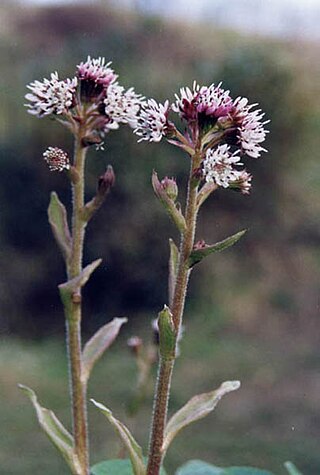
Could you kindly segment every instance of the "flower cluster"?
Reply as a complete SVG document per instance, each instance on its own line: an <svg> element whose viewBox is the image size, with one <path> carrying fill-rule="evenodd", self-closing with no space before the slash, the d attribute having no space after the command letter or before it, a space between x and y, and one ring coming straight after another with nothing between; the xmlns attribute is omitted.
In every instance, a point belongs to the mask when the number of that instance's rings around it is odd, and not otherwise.
<svg viewBox="0 0 320 475"><path fill-rule="evenodd" d="M164 104L159 104L153 99L149 99L144 105L143 103L137 126L134 131L137 135L141 137L138 141L139 142L146 140L155 142L159 142L166 134L169 125L168 120L169 107L169 103L168 99Z"/></svg>
<svg viewBox="0 0 320 475"><path fill-rule="evenodd" d="M56 72L51 74L50 79L45 79L41 82L37 80L27 86L31 92L26 94L25 98L31 103L27 104L28 112L39 117L54 114L59 115L66 114L69 109L72 108L75 102L75 94L78 81L76 77L72 79L67 79L63 81L59 80L58 73Z"/></svg>
<svg viewBox="0 0 320 475"><path fill-rule="evenodd" d="M255 109L257 104L249 104L248 99L239 97L234 100L230 95L230 91L223 89L221 83L217 85L201 86L194 82L192 88L185 87L180 89L180 94L175 96L175 102L170 105L168 100L163 104L158 104L155 100L151 99L142 104L137 126L134 132L139 136L139 142L144 140L158 142L164 137L171 143L185 150L193 157L196 153L200 154L200 163L202 178L205 182L212 182L224 188L237 188L243 193L248 193L251 186L251 175L242 168L241 157L245 155L254 158L260 157L261 153L266 151L260 144L265 140L267 132L264 127L268 121L263 121L264 113L259 109ZM184 133L179 132L178 128L169 119L169 111L176 113L184 126Z"/></svg>
<svg viewBox="0 0 320 475"><path fill-rule="evenodd" d="M61 172L64 170L69 170L70 168L70 163L69 158L66 152L65 152L59 148L55 147L48 147L48 149L43 153L43 157L44 159L47 163L49 167L50 171L57 171Z"/></svg>
<svg viewBox="0 0 320 475"><path fill-rule="evenodd" d="M219 145L214 149L208 149L203 163L203 173L206 182L213 182L224 188L232 187L240 189L244 194L248 193L251 187L251 176L244 170L240 170L235 168L243 164L240 161L241 159L239 155L240 151L238 150L232 153L228 144L222 144L224 145Z"/></svg>
<svg viewBox="0 0 320 475"><path fill-rule="evenodd" d="M70 79L60 80L57 73L52 73L51 78L33 82L27 86L30 91L26 96L28 112L39 117L51 115L56 116L74 132L78 133L80 125L84 131L84 145L102 142L103 136L110 130L118 128L120 123L127 124L133 128L137 128L137 119L141 106L144 102L144 98L135 92L133 88L126 90L117 81L118 77L110 66L110 62L106 63L104 58L92 59L89 55L87 61L79 64L76 69L76 76Z"/></svg>

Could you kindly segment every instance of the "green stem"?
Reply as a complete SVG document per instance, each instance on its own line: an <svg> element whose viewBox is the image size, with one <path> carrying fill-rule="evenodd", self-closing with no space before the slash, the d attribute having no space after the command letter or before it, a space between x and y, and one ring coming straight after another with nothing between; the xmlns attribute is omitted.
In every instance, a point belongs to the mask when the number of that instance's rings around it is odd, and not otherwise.
<svg viewBox="0 0 320 475"><path fill-rule="evenodd" d="M176 281L171 311L177 338L181 329L182 319L184 308L190 271L188 264L188 260L193 247L195 234L197 213L197 201L198 187L193 180L193 171L198 167L198 154L193 157L189 178L185 217L186 221L186 231L181 234L181 239L179 261ZM156 390L154 404L152 425L149 449L149 454L147 471L147 475L159 475L162 462L162 448L167 417L168 405L172 375L175 359L164 359L160 358Z"/></svg>
<svg viewBox="0 0 320 475"><path fill-rule="evenodd" d="M81 287L73 294L71 310L67 316L67 345L69 357L69 367L71 387L72 416L74 443L75 449L81 468L81 473L78 475L89 475L88 433L87 418L86 393L86 385L81 382L82 364L81 321ZM81 144L80 133L75 142L74 165L79 175L79 179L72 185L73 199L72 228L72 253L68 273L69 280L81 274L82 269L83 247L85 231L85 223L81 217L84 204L84 170L86 150Z"/></svg>

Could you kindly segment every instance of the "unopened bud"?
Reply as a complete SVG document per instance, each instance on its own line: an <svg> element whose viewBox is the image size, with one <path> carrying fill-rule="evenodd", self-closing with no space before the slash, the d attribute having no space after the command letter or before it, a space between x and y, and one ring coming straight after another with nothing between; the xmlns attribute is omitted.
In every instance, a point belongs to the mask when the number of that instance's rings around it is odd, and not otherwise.
<svg viewBox="0 0 320 475"><path fill-rule="evenodd" d="M176 354L176 340L177 340L175 328L173 321L171 312L169 308L165 305L162 311L158 314L159 338L159 349L161 357L165 359L174 359Z"/></svg>
<svg viewBox="0 0 320 475"><path fill-rule="evenodd" d="M178 187L176 182L174 178L170 178L166 177L165 178L161 180L161 185L164 190L170 199L175 202L177 198L178 194Z"/></svg>
<svg viewBox="0 0 320 475"><path fill-rule="evenodd" d="M132 353L136 356L138 355L143 345L143 342L141 338L137 336L133 336L127 340L127 344Z"/></svg>
<svg viewBox="0 0 320 475"><path fill-rule="evenodd" d="M104 174L99 177L98 182L98 193L99 195L103 195L107 194L114 185L115 183L115 176L112 165L108 165L107 169Z"/></svg>
<svg viewBox="0 0 320 475"><path fill-rule="evenodd" d="M47 163L49 167L50 171L57 171L61 172L64 170L68 170L70 167L70 163L69 159L68 154L61 149L56 147L48 147L48 149L43 153L43 157L44 159Z"/></svg>

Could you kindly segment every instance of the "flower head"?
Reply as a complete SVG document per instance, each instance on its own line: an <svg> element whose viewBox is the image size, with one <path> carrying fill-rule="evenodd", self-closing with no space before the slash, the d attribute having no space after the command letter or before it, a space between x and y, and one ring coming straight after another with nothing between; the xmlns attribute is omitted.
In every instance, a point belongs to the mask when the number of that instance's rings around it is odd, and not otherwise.
<svg viewBox="0 0 320 475"><path fill-rule="evenodd" d="M47 163L49 167L50 171L57 171L61 172L66 169L67 171L70 167L70 163L69 158L66 152L65 153L62 149L55 147L48 147L48 149L43 153L43 157L44 159Z"/></svg>
<svg viewBox="0 0 320 475"><path fill-rule="evenodd" d="M137 127L138 121L138 114L145 98L136 93L132 87L126 91L123 87L118 84L113 84L108 87L104 101L104 111L108 119L105 126L106 131L110 129L118 128L120 123L124 123L129 124L131 128Z"/></svg>
<svg viewBox="0 0 320 475"><path fill-rule="evenodd" d="M209 122L210 125L215 124L218 118L227 116L232 107L232 100L229 94L229 91L225 91L222 87L220 82L216 87L213 83L208 87L198 85L194 80L192 91L188 87L180 89L180 97L176 94L176 101L172 106L172 110L178 113L181 118L189 123L197 122L201 129Z"/></svg>
<svg viewBox="0 0 320 475"><path fill-rule="evenodd" d="M226 188L230 187L230 184L236 181L240 178L242 172L233 167L243 165L240 161L239 150L235 152L231 153L230 148L227 144L222 145L214 149L207 149L206 156L203 162L203 175L206 182L214 182L219 186Z"/></svg>
<svg viewBox="0 0 320 475"><path fill-rule="evenodd" d="M107 87L114 83L118 77L110 67L111 62L105 63L105 58L100 57L96 59L92 59L89 55L86 62L81 62L77 67L77 75L79 79L81 88L81 96L83 100L90 100L101 95L105 92Z"/></svg>
<svg viewBox="0 0 320 475"><path fill-rule="evenodd" d="M248 105L248 98L237 98L234 102L234 106L231 115L236 126L238 142L241 147L243 152L252 158L256 158L260 157L262 151L266 152L266 149L260 145L265 139L268 131L263 128L270 121L262 121L265 114L260 109L252 110L257 104Z"/></svg>
<svg viewBox="0 0 320 475"><path fill-rule="evenodd" d="M31 92L27 93L25 97L30 103L25 105L28 107L28 112L39 117L41 117L52 114L56 114L58 115L66 113L69 108L73 106L75 99L75 95L77 84L77 78L75 77L71 79L59 80L57 72L51 74L50 79L44 79L42 82L37 80L27 86Z"/></svg>
<svg viewBox="0 0 320 475"><path fill-rule="evenodd" d="M58 117L61 123L67 127L76 137L80 132L82 145L86 147L94 145L102 147L105 134L111 130L119 128L120 123L127 124L134 129L138 124L138 115L145 98L136 93L132 87L127 90L116 82L118 77L105 59L100 57L95 59L88 56L87 60L77 65L77 76L71 79L60 80L57 73L52 73L50 78L42 81L35 81L27 86L30 90L26 96L28 102L28 112L39 117L51 115L57 116L61 115L64 117Z"/></svg>
<svg viewBox="0 0 320 475"><path fill-rule="evenodd" d="M168 122L169 104L168 99L164 104L158 103L153 99L150 99L142 105L139 118L137 127L134 131L137 135L141 137L138 142L145 140L152 142L158 142L165 136L169 126Z"/></svg>

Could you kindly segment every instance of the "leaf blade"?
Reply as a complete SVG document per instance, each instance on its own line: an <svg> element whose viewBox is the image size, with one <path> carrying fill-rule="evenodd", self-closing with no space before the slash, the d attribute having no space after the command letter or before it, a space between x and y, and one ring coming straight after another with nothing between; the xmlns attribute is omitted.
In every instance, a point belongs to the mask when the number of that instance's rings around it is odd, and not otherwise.
<svg viewBox="0 0 320 475"><path fill-rule="evenodd" d="M91 372L96 362L101 358L103 354L110 346L116 338L119 332L122 325L127 322L127 318L114 318L113 320L102 327L97 331L85 345L83 350L82 357L82 373L81 377L84 383L86 384L89 378Z"/></svg>
<svg viewBox="0 0 320 475"><path fill-rule="evenodd" d="M201 261L204 258L213 253L222 251L233 245L245 234L247 230L242 230L232 235L227 238L212 245L206 245L201 248L195 249L191 252L188 263L189 267L190 268Z"/></svg>
<svg viewBox="0 0 320 475"><path fill-rule="evenodd" d="M203 418L215 409L216 406L220 399L226 394L237 389L241 386L239 381L226 381L216 390L195 396L188 401L183 407L174 414L168 422L165 431L164 440L162 450L164 456L170 444L175 437L183 428L192 423Z"/></svg>
<svg viewBox="0 0 320 475"><path fill-rule="evenodd" d="M39 424L48 437L61 454L71 469L73 474L77 475L80 471L80 465L76 454L73 447L74 443L72 435L68 432L52 411L41 406L34 391L28 387L20 384L19 388L27 394L35 410Z"/></svg>
<svg viewBox="0 0 320 475"><path fill-rule="evenodd" d="M297 468L292 462L288 461L284 463L284 465L289 474L290 475L302 475L302 472L299 470Z"/></svg>
<svg viewBox="0 0 320 475"><path fill-rule="evenodd" d="M104 461L94 465L91 469L92 475L133 475L132 468L130 459L115 459L111 460ZM161 468L160 475L166 475L165 469Z"/></svg>
<svg viewBox="0 0 320 475"><path fill-rule="evenodd" d="M67 220L67 213L65 207L59 198L56 192L52 192L50 198L48 210L48 218L53 234L58 245L66 262L68 262L70 258L71 254L71 236Z"/></svg>
<svg viewBox="0 0 320 475"><path fill-rule="evenodd" d="M265 470L259 469L252 467L232 467L224 468L215 466L205 462L201 460L191 460L186 463L182 466L176 471L175 475L274 475L270 472Z"/></svg>
<svg viewBox="0 0 320 475"><path fill-rule="evenodd" d="M79 275L68 281L59 285L60 296L65 309L66 317L69 318L72 314L73 296L79 292L89 279L91 275L94 271L101 263L103 259L97 259L90 264L85 267Z"/></svg>
<svg viewBox="0 0 320 475"><path fill-rule="evenodd" d="M140 446L136 441L126 426L113 416L111 411L106 407L102 404L98 402L91 398L91 401L106 417L114 428L128 451L131 462L134 475L146 475L146 469L145 464L143 458L142 450Z"/></svg>

